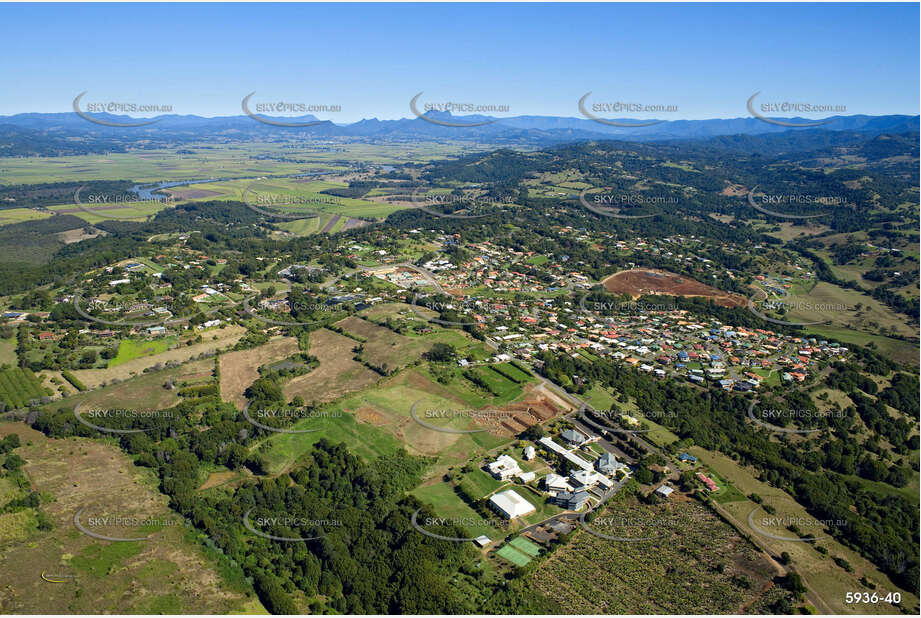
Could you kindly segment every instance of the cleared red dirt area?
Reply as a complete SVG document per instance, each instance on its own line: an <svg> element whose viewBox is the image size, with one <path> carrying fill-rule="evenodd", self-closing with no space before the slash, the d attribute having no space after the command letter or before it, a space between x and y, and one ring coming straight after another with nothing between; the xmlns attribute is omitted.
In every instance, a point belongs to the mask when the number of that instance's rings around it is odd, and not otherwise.
<svg viewBox="0 0 921 618"><path fill-rule="evenodd" d="M571 411L572 406L560 407L559 402L549 397L541 385L528 385L525 389L524 396L518 401L496 408L496 413L491 415L475 419L478 424L489 427L491 433L510 437L520 433L530 426L542 423L562 413Z"/></svg>
<svg viewBox="0 0 921 618"><path fill-rule="evenodd" d="M747 301L744 297L720 290L685 276L661 270L641 269L634 269L617 272L603 280L603 284L606 290L614 294L627 294L635 298L645 295L665 295L689 297L703 297L708 298L718 305L729 307L738 307L745 306Z"/></svg>

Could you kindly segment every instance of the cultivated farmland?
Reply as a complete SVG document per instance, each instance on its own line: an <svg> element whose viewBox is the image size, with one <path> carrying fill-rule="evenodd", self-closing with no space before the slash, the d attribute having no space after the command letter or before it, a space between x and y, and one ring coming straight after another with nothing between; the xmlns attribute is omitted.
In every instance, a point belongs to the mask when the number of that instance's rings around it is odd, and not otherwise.
<svg viewBox="0 0 921 618"><path fill-rule="evenodd" d="M653 539L648 541L621 541L604 539L579 529L569 544L553 553L535 572L534 581L539 589L562 605L567 613L690 613L738 613L772 587L772 578L778 574L777 567L705 506L689 499L681 499L657 506L644 505L630 495L618 494L590 526L603 534L624 539Z"/></svg>
<svg viewBox="0 0 921 618"><path fill-rule="evenodd" d="M27 369L16 367L0 371L0 400L9 408L21 408L27 406L30 400L40 398L47 394L34 374Z"/></svg>

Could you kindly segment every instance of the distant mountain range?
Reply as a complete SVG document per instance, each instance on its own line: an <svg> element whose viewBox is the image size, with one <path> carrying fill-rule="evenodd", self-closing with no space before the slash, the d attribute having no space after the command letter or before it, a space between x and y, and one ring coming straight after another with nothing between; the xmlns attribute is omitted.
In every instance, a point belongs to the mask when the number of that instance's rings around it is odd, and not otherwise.
<svg viewBox="0 0 921 618"><path fill-rule="evenodd" d="M156 123L137 127L105 126L91 122L75 113L27 113L0 117L0 125L49 133L91 135L97 137L132 136L209 136L244 137L248 135L308 135L318 137L346 137L396 140L405 139L483 139L496 142L516 141L555 142L591 139L618 139L632 141L657 141L677 139L704 139L718 136L768 134L807 130L775 125L753 117L699 120L668 120L651 126L635 127L613 126L585 118L546 116L519 116L502 118L486 116L454 116L447 112L432 112L425 113L425 118L406 118L395 120L364 119L350 124L337 124L308 115L297 117L276 117L268 119L289 123L319 123L309 127L282 127L263 123L247 115L214 117L187 115L163 115ZM876 116L852 115L827 117L824 124L807 128L834 131L862 132L871 134L919 131L919 116L897 115ZM112 124L124 124L146 119L102 113L90 115L95 119ZM815 123L816 119L794 118L776 118L784 122L800 124ZM636 119L610 119L623 124L637 123ZM471 127L446 125L479 124Z"/></svg>

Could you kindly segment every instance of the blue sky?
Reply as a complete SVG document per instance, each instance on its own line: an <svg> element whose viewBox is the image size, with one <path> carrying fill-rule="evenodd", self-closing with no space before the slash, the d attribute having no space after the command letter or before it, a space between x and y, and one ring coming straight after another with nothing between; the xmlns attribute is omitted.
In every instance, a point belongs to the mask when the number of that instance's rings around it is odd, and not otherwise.
<svg viewBox="0 0 921 618"><path fill-rule="evenodd" d="M253 102L279 101L342 106L342 112L316 115L339 123L364 118L410 118L409 99L425 90L420 102L448 101L509 106L509 114L579 116L577 101L592 90L590 102L624 102L678 106L678 112L634 115L685 119L746 117L745 101L759 89L761 102L794 101L847 106L847 114L919 113L919 5L915 4L367 4L0 4L0 39L3 43L1 114L69 111L74 96L88 90L85 100L170 105L176 114L239 115L241 97L256 90Z"/></svg>

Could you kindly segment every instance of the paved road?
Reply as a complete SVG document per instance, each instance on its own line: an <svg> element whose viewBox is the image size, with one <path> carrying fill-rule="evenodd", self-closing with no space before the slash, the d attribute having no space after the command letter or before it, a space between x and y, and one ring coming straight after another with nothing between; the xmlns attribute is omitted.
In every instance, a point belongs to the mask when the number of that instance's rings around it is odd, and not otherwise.
<svg viewBox="0 0 921 618"><path fill-rule="evenodd" d="M602 435L601 434L599 442L606 450L615 454L619 460L623 460L631 464L637 461L632 457L623 452L619 447ZM568 420L579 430L589 435L598 434L597 430L585 424L577 418L569 418Z"/></svg>

